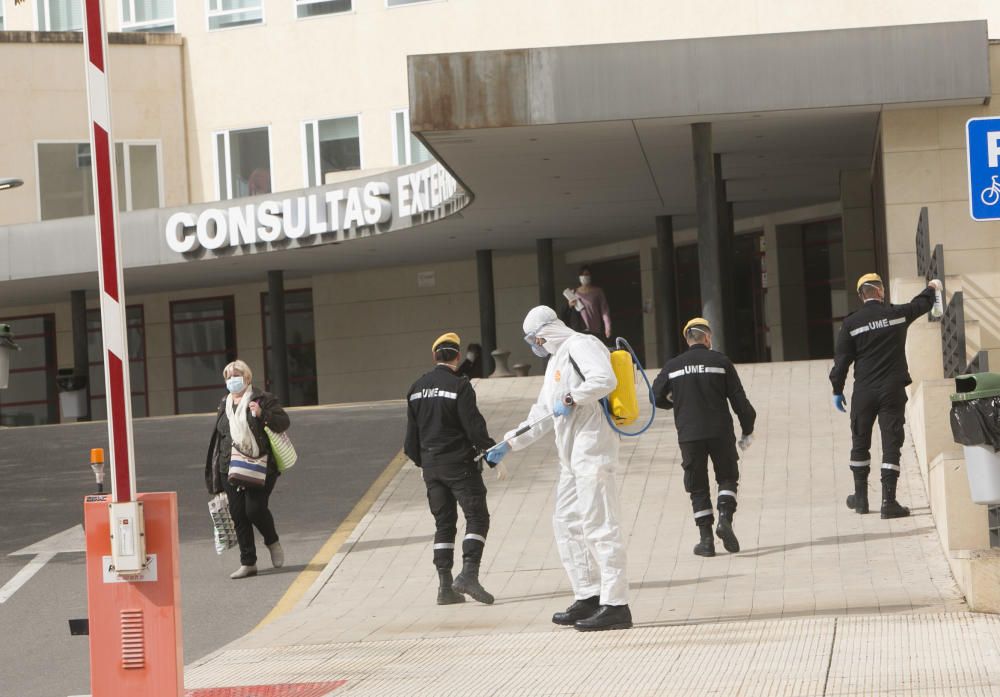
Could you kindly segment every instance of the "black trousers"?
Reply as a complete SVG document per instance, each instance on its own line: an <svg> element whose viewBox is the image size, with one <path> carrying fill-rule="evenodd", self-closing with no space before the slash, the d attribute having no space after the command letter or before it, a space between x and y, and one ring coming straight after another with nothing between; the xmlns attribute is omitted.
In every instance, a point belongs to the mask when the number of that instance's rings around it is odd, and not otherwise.
<svg viewBox="0 0 1000 697"><path fill-rule="evenodd" d="M433 563L440 570L449 570L453 566L458 517L457 507L461 506L466 522L466 533L462 544L463 561L480 564L490 521L486 498L487 490L481 474L476 465L469 463L461 466L431 467L422 469L430 510L434 517L436 529L434 540Z"/></svg>
<svg viewBox="0 0 1000 697"><path fill-rule="evenodd" d="M904 386L881 389L872 389L856 386L853 393L850 416L852 437L851 463L853 469L863 469L869 466L873 426L877 417L881 434L883 456L882 457L883 473L890 471L898 475L901 449L904 441L905 407L907 398Z"/></svg>
<svg viewBox="0 0 1000 697"><path fill-rule="evenodd" d="M253 528L257 528L263 537L265 545L271 545L279 540L272 515L268 506L270 496L275 486L278 476L277 472L269 471L266 478L264 487L248 487L243 485L235 486L226 481L225 488L229 503L229 510L233 520L240 551L240 560L242 565L256 565L257 559Z"/></svg>
<svg viewBox="0 0 1000 697"><path fill-rule="evenodd" d="M739 476L738 459L735 436L717 438L679 443L682 456L682 466L684 470L684 486L690 496L696 525L712 524L714 519L708 473L708 460L711 458L719 491L718 506L720 512L734 513L737 506L737 495Z"/></svg>

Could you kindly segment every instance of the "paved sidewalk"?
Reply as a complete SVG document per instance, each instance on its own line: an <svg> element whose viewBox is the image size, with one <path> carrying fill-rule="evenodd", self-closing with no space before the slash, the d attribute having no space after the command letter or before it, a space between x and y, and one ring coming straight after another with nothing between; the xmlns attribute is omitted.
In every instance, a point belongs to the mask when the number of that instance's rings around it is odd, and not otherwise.
<svg viewBox="0 0 1000 697"><path fill-rule="evenodd" d="M492 525L483 566L483 584L497 596L496 605L435 606L436 575L431 564L432 523L418 469L408 465L395 478L297 610L188 668L187 687L346 679L336 695L693 694L755 695L1000 694L1000 619L968 613L937 540L912 447L905 448L898 498L913 508L912 518L891 521L853 514L843 503L853 486L847 462L850 445L847 417L830 408L826 361L738 366L758 416L755 442L743 461L736 527L744 551L705 559L690 554L697 537L686 495L671 414L660 412L653 428L640 438L623 440L619 475L636 630L588 635L552 625L550 615L573 600L553 542L550 519L557 469L552 438L506 459L515 478L505 483L488 479ZM539 388L539 378L481 381L476 391L492 432L497 436L523 418ZM877 472L872 476L872 501L879 500Z"/></svg>

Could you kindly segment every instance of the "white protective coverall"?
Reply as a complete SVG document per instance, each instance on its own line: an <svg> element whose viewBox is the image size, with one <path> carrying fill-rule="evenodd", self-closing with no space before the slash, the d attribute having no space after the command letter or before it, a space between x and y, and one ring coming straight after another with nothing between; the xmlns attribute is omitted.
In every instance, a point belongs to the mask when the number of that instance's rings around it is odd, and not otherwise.
<svg viewBox="0 0 1000 697"><path fill-rule="evenodd" d="M575 332L564 325L549 307L541 318L549 321L541 328L530 326L531 312L525 320L525 333L533 332L546 340L544 346L552 356L547 365L543 387L526 420L504 436L514 450L523 449L554 428L560 468L553 519L554 533L560 556L578 600L599 596L601 605L627 605L626 550L619 523L620 511L615 476L618 460L619 437L609 425L599 400L609 394L618 385L611 366L609 351L596 337ZM553 405L568 392L576 403L567 415L545 420L521 436L513 438L513 433L552 412ZM571 364L571 355L580 372Z"/></svg>

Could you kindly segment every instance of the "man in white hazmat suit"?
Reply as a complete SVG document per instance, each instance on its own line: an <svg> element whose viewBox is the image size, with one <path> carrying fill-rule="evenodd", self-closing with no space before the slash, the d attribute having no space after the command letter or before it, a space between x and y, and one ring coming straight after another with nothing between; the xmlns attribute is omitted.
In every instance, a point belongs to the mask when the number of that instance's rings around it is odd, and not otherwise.
<svg viewBox="0 0 1000 697"><path fill-rule="evenodd" d="M543 387L525 422L505 435L504 441L486 454L489 461L499 461L511 448L520 451L554 428L561 470L557 488L553 525L559 553L574 590L575 601L566 611L553 614L553 623L572 626L581 631L623 629L632 627L626 572L626 549L619 523L619 504L615 478L618 456L618 436L608 423L600 400L608 396L617 385L608 350L599 339L569 329L550 307L538 305L527 314L523 324L525 339L540 358L550 354ZM544 419L525 434L516 436L516 431Z"/></svg>

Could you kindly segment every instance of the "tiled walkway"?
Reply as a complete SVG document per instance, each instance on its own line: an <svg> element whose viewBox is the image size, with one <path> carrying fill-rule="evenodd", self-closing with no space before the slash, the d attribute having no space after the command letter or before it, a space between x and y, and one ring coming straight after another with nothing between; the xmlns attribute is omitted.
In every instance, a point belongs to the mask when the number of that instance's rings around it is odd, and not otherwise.
<svg viewBox="0 0 1000 697"><path fill-rule="evenodd" d="M843 504L853 485L847 463L850 444L847 417L831 408L825 361L739 366L739 371L758 414L755 442L742 461L736 528L743 551L705 559L690 554L696 540L671 415L661 411L653 428L640 438L623 440L619 473L636 630L589 636L550 624L550 615L573 600L553 542L550 520L557 467L552 437L506 459L515 478L503 483L487 479L492 520L482 583L498 597L495 605L435 606L436 575L431 564L432 523L418 469L405 466L333 561L324 582L294 612L188 669L188 687L298 680L348 680L335 694L688 694L697 687L699 694L874 694L890 687L896 673L912 682L901 694L948 694L947 685L966 686L953 694L990 694L979 687L1000 682L997 646L1000 626L991 618L967 614L934 530L912 448L905 447L899 497L915 514L908 519L884 521L877 515L857 516ZM498 436L525 416L539 386L539 378L482 381L476 389L492 433ZM939 642L978 636L975 645L956 640L940 661ZM878 501L877 470L872 477L872 502Z"/></svg>

